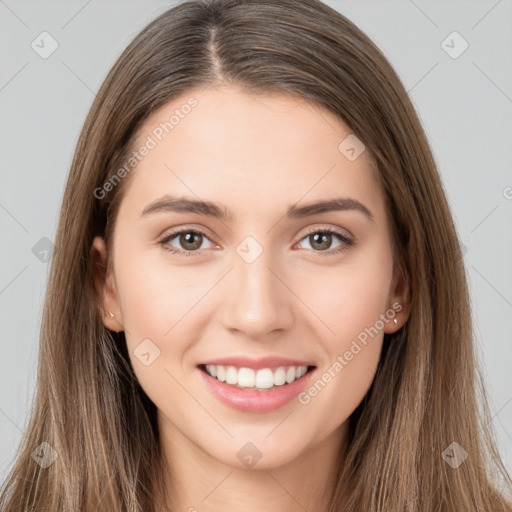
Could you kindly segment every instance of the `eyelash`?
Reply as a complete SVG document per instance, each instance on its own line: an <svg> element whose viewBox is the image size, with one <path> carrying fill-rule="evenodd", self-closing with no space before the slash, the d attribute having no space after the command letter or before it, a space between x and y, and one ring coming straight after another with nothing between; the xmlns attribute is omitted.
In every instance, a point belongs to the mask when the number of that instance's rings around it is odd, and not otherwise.
<svg viewBox="0 0 512 512"><path fill-rule="evenodd" d="M330 256L342 253L355 244L355 239L352 239L344 235L338 231L331 228L313 228L307 232L305 236L298 242L300 242L311 235L317 233L328 234L332 234L336 236L342 244L336 249L332 251L313 251L322 256ZM182 229L171 233L158 241L158 242L163 248L180 257L184 257L195 256L201 254L201 251L186 251L178 250L166 245L168 242L180 234L187 233L201 234L209 240L209 236L202 230L195 228L193 229Z"/></svg>

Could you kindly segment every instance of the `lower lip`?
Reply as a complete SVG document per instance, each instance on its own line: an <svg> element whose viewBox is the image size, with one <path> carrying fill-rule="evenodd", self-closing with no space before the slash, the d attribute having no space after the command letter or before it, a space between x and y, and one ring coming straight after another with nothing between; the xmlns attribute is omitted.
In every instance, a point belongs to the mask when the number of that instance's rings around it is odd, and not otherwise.
<svg viewBox="0 0 512 512"><path fill-rule="evenodd" d="M304 375L290 384L285 384L269 391L261 391L245 390L241 388L234 387L218 380L199 368L197 370L212 393L223 403L235 409L246 412L264 413L279 409L289 402L295 397L304 389L315 369L309 371Z"/></svg>

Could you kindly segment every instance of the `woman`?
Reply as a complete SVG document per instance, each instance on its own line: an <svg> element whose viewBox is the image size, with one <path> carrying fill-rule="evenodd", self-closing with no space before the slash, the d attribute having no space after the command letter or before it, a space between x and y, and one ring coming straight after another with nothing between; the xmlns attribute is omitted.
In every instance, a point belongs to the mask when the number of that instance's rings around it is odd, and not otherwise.
<svg viewBox="0 0 512 512"><path fill-rule="evenodd" d="M167 11L145 28L126 49L103 83L82 130L65 191L44 311L36 401L22 449L0 499L2 510L159 511L193 510L444 511L511 511L512 506L498 488L497 474L511 483L492 441L486 403L474 355L467 284L457 236L436 167L419 121L403 87L389 63L368 38L343 16L316 0L185 2Z"/></svg>

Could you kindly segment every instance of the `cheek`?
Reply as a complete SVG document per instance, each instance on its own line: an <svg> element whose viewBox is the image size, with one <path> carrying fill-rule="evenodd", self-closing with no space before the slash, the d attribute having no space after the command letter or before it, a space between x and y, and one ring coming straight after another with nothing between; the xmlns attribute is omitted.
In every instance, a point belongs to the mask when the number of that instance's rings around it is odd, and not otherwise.
<svg viewBox="0 0 512 512"><path fill-rule="evenodd" d="M165 264L164 258L152 258L148 255L138 257L134 254L120 262L116 271L116 281L121 304L126 341L130 359L138 382L154 403L165 410L169 403L169 395L175 403L186 403L188 396L174 378L182 374L182 366L187 364L187 351L199 336L194 336L201 328L201 307L205 305L201 299L212 284L198 278L198 273Z"/></svg>
<svg viewBox="0 0 512 512"><path fill-rule="evenodd" d="M368 346L355 342L345 351L340 350L336 358L313 379L310 384L297 398L299 403L306 418L322 418L322 423L316 423L316 436L323 437L337 428L348 419L364 398L371 386L378 363L383 339L377 335Z"/></svg>
<svg viewBox="0 0 512 512"><path fill-rule="evenodd" d="M160 250L156 249L142 253L132 253L129 258L120 258L117 263L116 278L127 342L131 353L143 339L151 339L161 351L161 356L168 359L166 345L172 339L174 357L184 349L180 344L180 337L175 334L182 332L201 308L200 300L211 285L208 280L202 281L198 276L198 272L184 267L174 266L165 263L165 255L156 253Z"/></svg>
<svg viewBox="0 0 512 512"><path fill-rule="evenodd" d="M299 293L301 297L305 297L309 307L325 324L322 338L325 342L327 351L331 354L335 351L343 350L348 340L355 338L361 333L375 325L381 315L387 310L392 276L392 258L391 251L384 240L376 242L351 255L338 266L313 273L304 272ZM377 326L381 331L383 327L380 321Z"/></svg>
<svg viewBox="0 0 512 512"><path fill-rule="evenodd" d="M389 280L378 273L363 271L359 272L355 270L348 272L340 272L338 278L324 288L324 293L313 294L310 299L311 309L315 308L319 317L329 328L319 324L316 332L323 334L319 339L328 358L323 363L337 377L330 379L342 388L342 394L359 389L368 387L379 360L383 336L384 322L381 315L386 316ZM327 375L325 381L330 380Z"/></svg>
<svg viewBox="0 0 512 512"><path fill-rule="evenodd" d="M352 262L340 266L338 270L303 281L305 286L313 291L308 294L308 305L329 328L319 322L316 331L323 334L319 339L326 355L316 378L299 398L299 403L310 409L313 417L319 414L326 419L326 424L321 427L327 430L334 428L347 418L364 398L372 382L379 362L383 338L383 329L387 322L392 321L392 313L389 309L388 299L392 274L392 261L391 252L386 252L385 240L381 247L362 252Z"/></svg>

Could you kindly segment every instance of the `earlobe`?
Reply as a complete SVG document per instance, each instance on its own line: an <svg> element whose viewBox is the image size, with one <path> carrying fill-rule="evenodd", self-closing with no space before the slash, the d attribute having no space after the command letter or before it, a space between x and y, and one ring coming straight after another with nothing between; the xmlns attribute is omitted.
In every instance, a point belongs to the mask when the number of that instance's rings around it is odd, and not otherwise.
<svg viewBox="0 0 512 512"><path fill-rule="evenodd" d="M113 269L108 267L108 257L105 243L102 237L96 236L93 241L91 248L91 259L92 263L96 305L98 312L102 317L102 321L106 328L115 332L119 332L124 329L118 296L114 278Z"/></svg>
<svg viewBox="0 0 512 512"><path fill-rule="evenodd" d="M390 315L391 321L387 323L384 329L385 333L390 334L400 330L409 318L410 310L410 280L408 274L404 269L402 265L398 265L395 272L389 298L388 309Z"/></svg>

